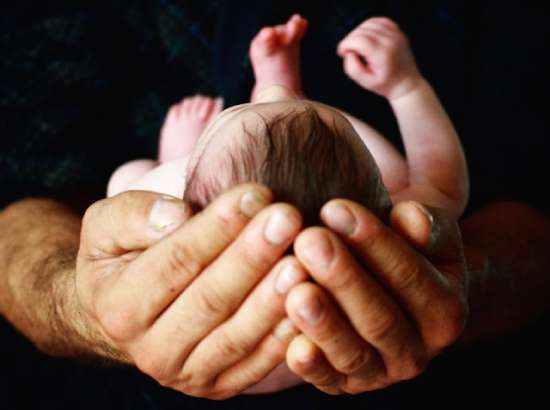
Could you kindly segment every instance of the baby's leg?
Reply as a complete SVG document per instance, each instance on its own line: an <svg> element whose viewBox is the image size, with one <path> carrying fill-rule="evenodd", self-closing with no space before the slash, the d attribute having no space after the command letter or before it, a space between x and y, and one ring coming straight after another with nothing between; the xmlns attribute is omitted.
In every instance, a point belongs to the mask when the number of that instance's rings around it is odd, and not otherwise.
<svg viewBox="0 0 550 410"><path fill-rule="evenodd" d="M186 156L191 152L197 140L210 121L223 109L223 100L220 98L213 98L199 95L191 97L186 97L179 103L172 106L167 115L161 131L159 147L159 161L162 163Z"/></svg>
<svg viewBox="0 0 550 410"><path fill-rule="evenodd" d="M110 197L127 190L129 186L140 179L159 164L156 161L143 159L144 160L136 160L126 163L115 170L109 181L107 191L107 196Z"/></svg>
<svg viewBox="0 0 550 410"><path fill-rule="evenodd" d="M300 42L307 29L307 21L295 13L286 24L262 28L252 41L249 52L256 81L250 101L254 102L257 94L264 89L273 85L282 85L292 90L298 95L302 95L302 86L300 74Z"/></svg>

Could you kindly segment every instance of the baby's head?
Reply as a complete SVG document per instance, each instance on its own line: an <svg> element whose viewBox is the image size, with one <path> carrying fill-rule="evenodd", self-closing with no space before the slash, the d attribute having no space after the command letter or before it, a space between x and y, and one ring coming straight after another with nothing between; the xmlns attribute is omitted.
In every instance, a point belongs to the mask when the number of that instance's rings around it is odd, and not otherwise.
<svg viewBox="0 0 550 410"><path fill-rule="evenodd" d="M189 160L187 172L184 199L197 207L202 208L227 189L244 182L258 182L266 185L272 190L276 201L288 202L296 206L302 214L306 225L318 224L319 212L324 203L333 198L347 198L363 204L382 218L386 219L391 203L373 158L349 122L335 109L317 102L300 99L285 87L275 86L267 89L258 95L256 102L232 107L220 113L203 132Z"/></svg>

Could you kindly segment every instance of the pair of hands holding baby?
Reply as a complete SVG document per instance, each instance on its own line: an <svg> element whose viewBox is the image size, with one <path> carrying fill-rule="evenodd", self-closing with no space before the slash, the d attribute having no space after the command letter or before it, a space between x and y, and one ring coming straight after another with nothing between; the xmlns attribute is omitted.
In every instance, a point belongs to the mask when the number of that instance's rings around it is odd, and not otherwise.
<svg viewBox="0 0 550 410"><path fill-rule="evenodd" d="M285 360L293 373L327 393L357 393L380 388L418 375L432 358L460 337L467 317L465 263L457 223L440 211L409 202L396 205L391 214L391 229L362 206L347 200L332 200L321 209L322 226L302 230L301 214L289 204L273 203L269 189L259 185L245 184L228 191L195 216L182 200L142 191L132 191L98 202L88 209L83 221L76 280L77 292L82 310L75 328L81 329L82 336L95 341L99 353L136 366L162 384L191 395L219 399L230 397L261 381ZM339 44L346 72L357 81L375 82L376 62L371 59L367 68L354 50L376 47L367 29L360 26ZM296 383L296 379L282 372L263 389L276 391ZM379 77L380 93L403 93L410 84L400 81L401 89L384 89L388 82ZM282 256L291 244L295 254ZM408 58L398 53L391 58Z"/></svg>

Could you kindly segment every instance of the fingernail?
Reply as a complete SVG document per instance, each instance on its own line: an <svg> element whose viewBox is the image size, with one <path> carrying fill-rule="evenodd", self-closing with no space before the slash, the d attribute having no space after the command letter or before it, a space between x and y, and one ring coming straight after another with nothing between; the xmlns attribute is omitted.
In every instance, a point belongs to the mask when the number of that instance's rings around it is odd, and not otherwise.
<svg viewBox="0 0 550 410"><path fill-rule="evenodd" d="M318 323L321 317L322 310L322 306L320 301L316 296L308 303L298 308L297 311L298 315L310 325L314 325Z"/></svg>
<svg viewBox="0 0 550 410"><path fill-rule="evenodd" d="M254 217L256 214L268 204L268 202L264 196L257 191L248 191L241 197L240 204L240 209L242 213L246 216L250 218Z"/></svg>
<svg viewBox="0 0 550 410"><path fill-rule="evenodd" d="M430 225L430 235L429 242L427 246L427 250L430 251L433 247L440 233L439 228L434 222L434 218L432 214L428 210L428 209L421 204L416 202L412 202L415 207L423 214L426 216L429 221Z"/></svg>
<svg viewBox="0 0 550 410"><path fill-rule="evenodd" d="M334 248L329 238L324 234L320 234L308 241L302 248L301 253L310 265L312 265L318 269L325 270L329 268L334 256Z"/></svg>
<svg viewBox="0 0 550 410"><path fill-rule="evenodd" d="M288 264L282 268L278 274L277 278L275 282L275 289L279 294L283 295L287 293L292 287L298 283L301 277L301 273L296 267L291 264Z"/></svg>
<svg viewBox="0 0 550 410"><path fill-rule="evenodd" d="M296 328L290 319L285 318L274 328L273 334L279 341L284 342L288 342L298 333Z"/></svg>
<svg viewBox="0 0 550 410"><path fill-rule="evenodd" d="M185 218L186 213L186 209L182 202L174 197L166 196L162 196L156 201L151 210L149 218L150 225L156 232L168 232L173 230L180 225Z"/></svg>
<svg viewBox="0 0 550 410"><path fill-rule="evenodd" d="M303 364L309 364L315 360L315 350L314 346L311 341L304 336L298 336L292 343L292 348L295 359L299 362Z"/></svg>
<svg viewBox="0 0 550 410"><path fill-rule="evenodd" d="M290 215L286 214L281 211L276 211L269 219L267 223L265 228L264 235L267 241L274 245L281 245L290 239L295 232L296 226L291 219Z"/></svg>
<svg viewBox="0 0 550 410"><path fill-rule="evenodd" d="M330 228L343 235L350 236L355 232L357 224L356 219L346 206L339 204L329 204L322 210L324 219L324 221Z"/></svg>
<svg viewBox="0 0 550 410"><path fill-rule="evenodd" d="M427 217L431 225L433 225L434 219L430 212L421 204L416 202L412 202L417 209Z"/></svg>

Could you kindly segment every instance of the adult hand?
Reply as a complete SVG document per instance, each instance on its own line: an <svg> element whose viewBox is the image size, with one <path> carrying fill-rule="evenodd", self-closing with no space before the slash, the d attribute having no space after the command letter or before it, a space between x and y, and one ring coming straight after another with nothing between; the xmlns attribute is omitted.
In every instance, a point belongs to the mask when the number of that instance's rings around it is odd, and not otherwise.
<svg viewBox="0 0 550 410"><path fill-rule="evenodd" d="M317 283L300 283L289 292L286 302L287 313L303 334L292 340L287 352L287 364L292 371L321 390L330 394L357 393L381 388L417 376L431 359L459 338L468 316L465 269L465 263L459 231L456 222L439 210L425 208L415 202L404 202L395 206L391 216L392 231L364 207L347 200L334 200L324 206L321 213L323 222L332 230L316 227L305 230L297 237L294 247L296 255ZM430 260L411 247L410 242ZM355 252L356 258L351 255L348 247Z"/></svg>
<svg viewBox="0 0 550 410"><path fill-rule="evenodd" d="M98 202L88 209L84 218L77 264L76 290L86 328L112 357L133 364L162 384L190 395L219 399L231 397L259 381L284 360L289 340L296 334L296 330L285 316L284 305L285 292L294 284L307 279L306 274L294 257L280 258L301 229L301 217L296 209L286 204L269 205L272 195L265 187L246 183L217 198L203 211L191 217L190 210L182 201L150 192L132 191Z"/></svg>

